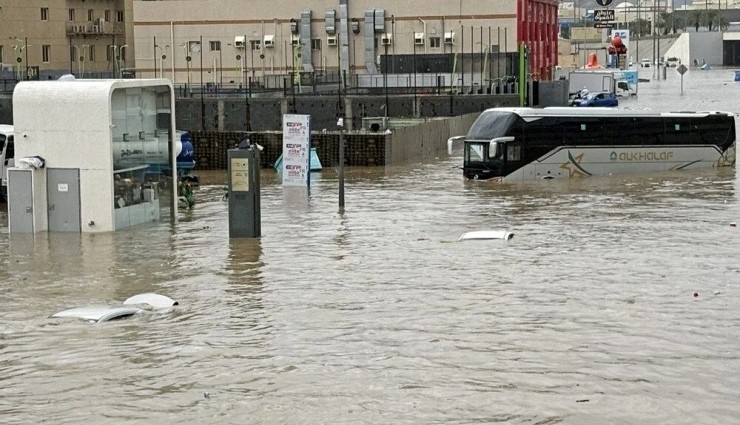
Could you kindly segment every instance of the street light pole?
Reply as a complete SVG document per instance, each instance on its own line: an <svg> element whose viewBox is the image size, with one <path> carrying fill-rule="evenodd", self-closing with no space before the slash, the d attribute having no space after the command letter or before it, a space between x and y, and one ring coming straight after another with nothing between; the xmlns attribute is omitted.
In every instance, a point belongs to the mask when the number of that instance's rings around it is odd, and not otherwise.
<svg viewBox="0 0 740 425"><path fill-rule="evenodd" d="M26 79L30 78L29 77L28 68L29 70L28 59L28 50L27 37L24 37L24 46L23 50L25 51L25 63L26 75Z"/></svg>
<svg viewBox="0 0 740 425"><path fill-rule="evenodd" d="M128 47L129 46L125 44L121 46L120 45L119 54L119 75L120 73L119 78L123 78L123 71L125 63L125 51L126 51Z"/></svg>
<svg viewBox="0 0 740 425"><path fill-rule="evenodd" d="M389 115L388 106L389 108L388 86L387 82L388 72L388 45L387 42L384 46L385 53L384 56L384 70L383 77L385 96L385 112L384 110L386 121ZM387 125L387 122L383 124Z"/></svg>
<svg viewBox="0 0 740 425"><path fill-rule="evenodd" d="M203 80L203 45L202 41L203 37L202 38L202 34L199 39L200 73L200 89L201 111L201 130L205 132L205 110Z"/></svg>

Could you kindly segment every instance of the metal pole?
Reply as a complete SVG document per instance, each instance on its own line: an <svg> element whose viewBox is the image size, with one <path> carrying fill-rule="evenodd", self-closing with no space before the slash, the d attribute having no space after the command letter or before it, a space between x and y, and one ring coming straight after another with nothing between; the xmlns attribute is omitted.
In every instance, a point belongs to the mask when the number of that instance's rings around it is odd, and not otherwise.
<svg viewBox="0 0 740 425"><path fill-rule="evenodd" d="M154 36L153 39L153 48L154 68L154 78L157 78L157 63L156 58L157 54L156 53L157 46L156 41L156 36Z"/></svg>
<svg viewBox="0 0 740 425"><path fill-rule="evenodd" d="M26 74L25 79L27 79L29 78L28 69L28 51L27 47L28 47L27 41L27 37L24 37L24 41L25 61L25 66Z"/></svg>
<svg viewBox="0 0 740 425"><path fill-rule="evenodd" d="M337 110L338 119L337 123L339 128L340 135L339 140L339 185L338 192L340 213L344 212L344 160L344 112L342 96L342 84L341 59L340 50L342 46L341 37L339 33L337 36L337 54L338 64L337 68L339 84L338 89L338 99ZM386 70L387 68L387 56L386 58ZM386 46L386 53L387 51L387 43Z"/></svg>
<svg viewBox="0 0 740 425"><path fill-rule="evenodd" d="M414 87L413 91L414 97L414 102L412 110L414 117L418 116L417 111L417 74L416 57L416 53L415 34L412 34L413 64L414 80L413 78L414 83Z"/></svg>
<svg viewBox="0 0 740 425"><path fill-rule="evenodd" d="M205 131L205 110L203 80L203 51L202 34L199 41L200 45L199 44L200 67L200 88L201 110L201 131Z"/></svg>
<svg viewBox="0 0 740 425"><path fill-rule="evenodd" d="M341 116L338 121L340 134L339 143L339 194L338 192L339 200L339 205L340 213L344 211L345 204L344 195L344 167L345 157L344 138L344 120Z"/></svg>
<svg viewBox="0 0 740 425"><path fill-rule="evenodd" d="M388 85L387 83L388 71L388 46L386 43L384 46L385 51L384 64L384 75L383 82L384 80L385 102L385 117L387 118L389 115L388 107L389 109ZM385 124L387 125L387 121Z"/></svg>
<svg viewBox="0 0 740 425"><path fill-rule="evenodd" d="M247 76L248 71L247 64L246 52L247 46L247 39L245 34L244 36L244 46L245 50L243 60L244 65L243 68L243 76L245 87L246 127L247 131L251 131L251 115L249 99L251 96L251 77ZM251 48L251 42L250 44L250 50ZM252 64L253 66L253 59Z"/></svg>

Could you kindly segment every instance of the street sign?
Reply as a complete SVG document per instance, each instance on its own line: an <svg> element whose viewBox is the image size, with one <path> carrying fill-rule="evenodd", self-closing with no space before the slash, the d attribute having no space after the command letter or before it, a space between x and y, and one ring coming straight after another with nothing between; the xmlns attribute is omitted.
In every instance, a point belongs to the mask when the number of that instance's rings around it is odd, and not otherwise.
<svg viewBox="0 0 740 425"><path fill-rule="evenodd" d="M615 10L611 9L599 9L594 11L594 21L598 22L609 21L615 21Z"/></svg>
<svg viewBox="0 0 740 425"><path fill-rule="evenodd" d="M594 23L594 28L607 28L611 29L614 28L614 23L602 22L596 22L598 23Z"/></svg>
<svg viewBox="0 0 740 425"><path fill-rule="evenodd" d="M614 0L596 0L596 3L600 6L605 7L609 6L612 2Z"/></svg>
<svg viewBox="0 0 740 425"><path fill-rule="evenodd" d="M684 65L682 64L678 66L676 70L677 70L678 73L682 75L686 73L688 70L688 68Z"/></svg>

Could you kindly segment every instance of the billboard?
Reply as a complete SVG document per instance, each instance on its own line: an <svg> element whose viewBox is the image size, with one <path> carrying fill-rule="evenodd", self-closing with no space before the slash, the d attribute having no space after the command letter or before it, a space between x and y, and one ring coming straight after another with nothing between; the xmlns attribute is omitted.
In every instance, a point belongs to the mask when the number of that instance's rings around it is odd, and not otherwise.
<svg viewBox="0 0 740 425"><path fill-rule="evenodd" d="M283 114L283 141L282 164L282 184L284 187L289 186L308 186L309 182L310 136L310 115Z"/></svg>

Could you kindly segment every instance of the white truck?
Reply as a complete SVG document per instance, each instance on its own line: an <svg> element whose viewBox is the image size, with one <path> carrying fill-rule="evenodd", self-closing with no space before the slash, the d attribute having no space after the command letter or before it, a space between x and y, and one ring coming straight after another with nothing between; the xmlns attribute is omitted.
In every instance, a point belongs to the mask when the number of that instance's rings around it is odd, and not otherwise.
<svg viewBox="0 0 740 425"><path fill-rule="evenodd" d="M0 201L4 200L7 194L7 186L8 168L14 167L14 130L12 125L4 125L0 125Z"/></svg>
<svg viewBox="0 0 740 425"><path fill-rule="evenodd" d="M631 96L634 92L627 80L622 79L622 73L617 71L604 69L602 70L590 70L581 69L569 72L569 94L574 95L580 92L585 88L591 93L605 92L627 97Z"/></svg>

